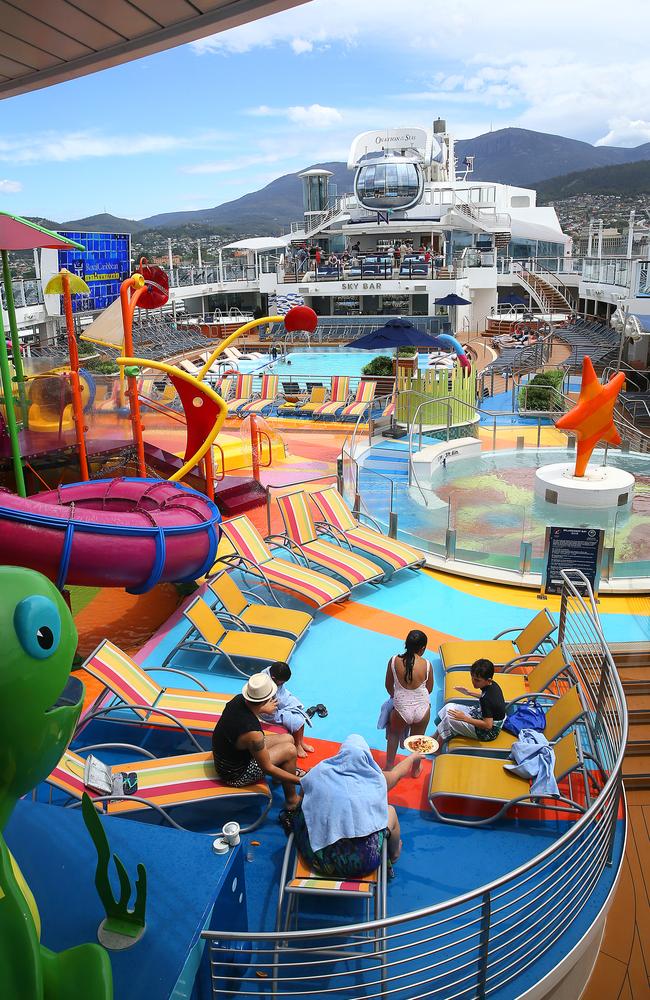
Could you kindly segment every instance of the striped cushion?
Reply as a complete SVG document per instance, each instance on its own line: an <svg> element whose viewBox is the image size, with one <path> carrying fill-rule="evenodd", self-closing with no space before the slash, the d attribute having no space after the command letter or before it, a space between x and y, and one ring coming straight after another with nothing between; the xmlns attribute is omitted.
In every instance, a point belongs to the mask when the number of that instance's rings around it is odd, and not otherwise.
<svg viewBox="0 0 650 1000"><path fill-rule="evenodd" d="M359 526L346 533L350 543L373 553L398 569L413 565L418 565L424 562L424 555L416 549L400 541L384 536L378 532L364 526Z"/></svg>
<svg viewBox="0 0 650 1000"><path fill-rule="evenodd" d="M317 534L307 502L307 494L302 490L276 497L285 528L286 534L293 541L301 545L316 540Z"/></svg>
<svg viewBox="0 0 650 1000"><path fill-rule="evenodd" d="M221 529L231 543L236 553L256 564L264 564L273 557L271 552L257 530L252 523L244 514L230 520L222 522Z"/></svg>
<svg viewBox="0 0 650 1000"><path fill-rule="evenodd" d="M168 712L190 729L208 732L212 732L227 703L231 699L232 695L204 692L190 693L183 689L166 689L155 706ZM154 711L146 721L151 725L169 725L171 721L164 716L160 716Z"/></svg>
<svg viewBox="0 0 650 1000"><path fill-rule="evenodd" d="M278 383L279 379L278 375L265 375L262 377L261 392L261 399L274 399L278 393Z"/></svg>
<svg viewBox="0 0 650 1000"><path fill-rule="evenodd" d="M361 381L358 386L355 398L355 403L368 402L374 399L376 388L376 382L369 382Z"/></svg>
<svg viewBox="0 0 650 1000"><path fill-rule="evenodd" d="M252 380L253 376L250 374L240 375L237 378L235 393L235 399L249 399L252 395Z"/></svg>
<svg viewBox="0 0 650 1000"><path fill-rule="evenodd" d="M339 546L322 540L318 540L304 545L304 551L308 559L313 561L341 577L352 587L383 576L383 570L378 566L365 558Z"/></svg>
<svg viewBox="0 0 650 1000"><path fill-rule="evenodd" d="M264 573L271 583L274 583L307 599L318 607L322 607L334 601L339 600L349 595L349 589L343 584L325 575L303 567L284 559L274 558L264 564L263 569Z"/></svg>
<svg viewBox="0 0 650 1000"><path fill-rule="evenodd" d="M311 497L319 509L325 521L337 527L344 532L357 526L357 522L335 487L328 488L312 492Z"/></svg>
<svg viewBox="0 0 650 1000"><path fill-rule="evenodd" d="M343 892L356 892L360 894L369 896L374 894L374 884L365 881L349 880L337 880L322 878L315 874L312 878L293 878L287 884L286 889L292 889L325 890L331 891L336 890Z"/></svg>
<svg viewBox="0 0 650 1000"><path fill-rule="evenodd" d="M106 639L97 647L82 667L128 704L141 704L153 706L163 692L163 688L146 672L127 655L110 641Z"/></svg>
<svg viewBox="0 0 650 1000"><path fill-rule="evenodd" d="M116 764L112 768L112 773L136 772L138 781L138 789L135 794L163 807L209 799L224 795L239 794L259 794L269 798L270 792L264 782L237 789L225 785L217 778L211 752L168 757L161 760L150 760ZM85 787L83 781L85 763L83 758L68 749L62 759L47 780L79 800L85 790L91 798L102 797L99 793ZM104 804L105 811L111 814L137 811L148 807L141 802L126 799Z"/></svg>
<svg viewBox="0 0 650 1000"><path fill-rule="evenodd" d="M336 415L336 414L343 406L344 401L342 400L327 403L317 408L314 413L319 416L323 415L330 416Z"/></svg>
<svg viewBox="0 0 650 1000"><path fill-rule="evenodd" d="M368 402L360 402L351 404L343 409L340 415L346 417L353 416L357 417L369 410L368 409Z"/></svg>
<svg viewBox="0 0 650 1000"><path fill-rule="evenodd" d="M331 380L331 387L330 394L332 403L337 401L343 403L347 400L349 393L349 376L333 376Z"/></svg>

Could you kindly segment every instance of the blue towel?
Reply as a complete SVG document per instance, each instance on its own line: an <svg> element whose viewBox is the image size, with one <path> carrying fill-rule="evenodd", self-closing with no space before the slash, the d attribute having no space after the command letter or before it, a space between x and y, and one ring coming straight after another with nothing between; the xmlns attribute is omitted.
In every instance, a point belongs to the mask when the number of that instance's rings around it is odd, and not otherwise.
<svg viewBox="0 0 650 1000"><path fill-rule="evenodd" d="M311 726L311 722L307 716L303 705L298 698L291 694L286 688L284 684L278 684L275 699L278 707L274 713L266 713L261 716L262 720L284 726L292 735L299 731L306 723ZM270 668L265 668L264 673L270 674Z"/></svg>
<svg viewBox="0 0 650 1000"><path fill-rule="evenodd" d="M305 775L301 782L304 794L302 808L312 849L317 851L344 838L364 837L387 827L388 819L387 786L383 772L373 758L367 743L361 736L354 734L345 739L338 754L321 762Z"/></svg>
<svg viewBox="0 0 650 1000"><path fill-rule="evenodd" d="M532 779L531 796L559 796L559 790L554 772L555 762L555 753L545 736L540 731L529 729L521 729L518 740L513 743L511 750L511 756L516 763L504 765L505 769L524 778Z"/></svg>
<svg viewBox="0 0 650 1000"><path fill-rule="evenodd" d="M381 706L377 724L377 729L383 729L387 731L389 724L390 716L394 706L392 697L390 697L385 701L383 702Z"/></svg>

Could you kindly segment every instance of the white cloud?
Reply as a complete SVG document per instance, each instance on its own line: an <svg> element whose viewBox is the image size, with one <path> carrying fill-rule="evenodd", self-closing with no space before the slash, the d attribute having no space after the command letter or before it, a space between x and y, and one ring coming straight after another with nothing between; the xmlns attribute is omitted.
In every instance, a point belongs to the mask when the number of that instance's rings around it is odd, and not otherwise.
<svg viewBox="0 0 650 1000"><path fill-rule="evenodd" d="M409 0L399 15L392 0L317 0L193 43L195 52L225 54L248 52L258 48L285 46L296 54L333 45L359 51L367 62L368 54L377 55L378 65L394 51L411 54L412 78L404 81L404 95L394 101L415 110L420 103L427 118L448 113L453 131L466 133L464 108L475 122L478 109L485 109L483 131L492 122L578 136L588 141L617 142L618 127L611 123L623 116L628 122L645 121L650 103L650 62L647 49L647 33L640 29L648 14L648 0L623 0L613 18L610 0L552 0L526 5L519 0L500 0L496 5L477 0L455 0L441 13L440 5L429 0ZM644 141L644 129L621 125L621 142ZM441 72L427 75L417 67L439 65Z"/></svg>
<svg viewBox="0 0 650 1000"><path fill-rule="evenodd" d="M305 53L313 51L313 43L305 39L299 38L294 38L291 42L291 47L295 54L299 55Z"/></svg>
<svg viewBox="0 0 650 1000"><path fill-rule="evenodd" d="M632 120L624 117L618 117L607 122L610 128L607 134L597 140L595 145L614 145L628 147L633 147L650 141L650 121L641 119Z"/></svg>
<svg viewBox="0 0 650 1000"><path fill-rule="evenodd" d="M88 158L136 155L169 152L185 149L208 148L227 137L218 132L205 132L192 136L183 136L175 134L158 134L110 135L91 130L81 131L62 133L56 131L0 137L0 161L25 164L48 162L64 162Z"/></svg>
<svg viewBox="0 0 650 1000"><path fill-rule="evenodd" d="M0 179L0 193L17 193L22 191L23 186L21 182L8 179Z"/></svg>
<svg viewBox="0 0 650 1000"><path fill-rule="evenodd" d="M336 108L324 106L317 104L313 104L307 107L301 106L288 107L287 114L288 119L294 123L310 128L321 129L326 129L343 120L343 116Z"/></svg>
<svg viewBox="0 0 650 1000"><path fill-rule="evenodd" d="M268 154L244 156L234 158L196 164L182 167L181 172L189 174L218 174L238 171L262 164L275 163L282 159L281 152Z"/></svg>

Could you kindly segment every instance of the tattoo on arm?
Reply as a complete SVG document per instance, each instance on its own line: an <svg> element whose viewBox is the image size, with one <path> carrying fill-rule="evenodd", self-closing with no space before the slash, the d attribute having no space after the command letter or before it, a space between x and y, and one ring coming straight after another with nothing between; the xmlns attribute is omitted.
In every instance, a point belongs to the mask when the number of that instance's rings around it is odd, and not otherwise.
<svg viewBox="0 0 650 1000"><path fill-rule="evenodd" d="M265 746L264 736L260 734L259 737L256 737L251 744L251 750L258 752L263 750Z"/></svg>

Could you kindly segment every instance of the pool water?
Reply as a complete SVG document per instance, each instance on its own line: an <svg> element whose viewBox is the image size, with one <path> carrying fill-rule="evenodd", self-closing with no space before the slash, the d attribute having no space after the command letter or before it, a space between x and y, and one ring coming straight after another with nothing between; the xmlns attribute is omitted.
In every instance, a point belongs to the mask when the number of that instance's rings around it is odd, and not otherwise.
<svg viewBox="0 0 650 1000"><path fill-rule="evenodd" d="M285 379L292 377L345 375L356 377L361 376L363 367L375 357L391 355L386 350L376 351L340 351L334 350L326 351L305 350L290 352L285 359L278 359L274 364L269 354L259 359L242 360L237 364L242 373L259 373L276 374ZM428 355L424 353L419 355L419 368L426 371Z"/></svg>

